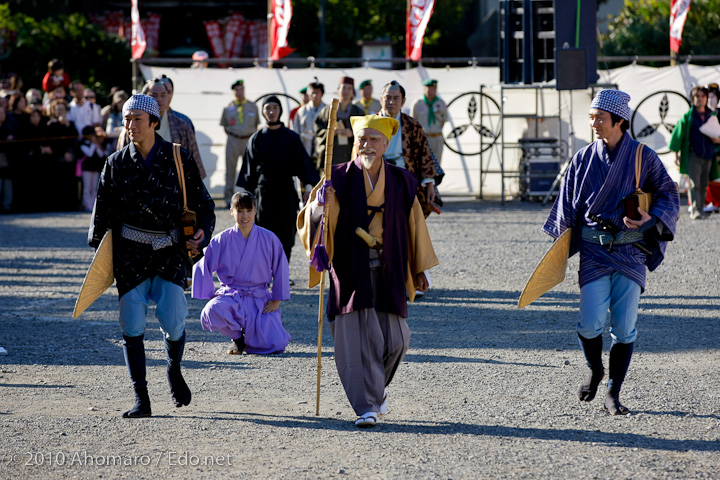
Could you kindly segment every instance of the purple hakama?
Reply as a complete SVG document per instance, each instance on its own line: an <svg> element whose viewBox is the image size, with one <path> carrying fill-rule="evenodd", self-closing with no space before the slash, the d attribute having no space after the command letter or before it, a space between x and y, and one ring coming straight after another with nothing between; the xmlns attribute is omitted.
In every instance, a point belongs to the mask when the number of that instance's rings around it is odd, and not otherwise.
<svg viewBox="0 0 720 480"><path fill-rule="evenodd" d="M274 300L288 300L290 296L289 274L288 263L281 243L277 236L268 230L254 225L246 241L236 225L214 237L204 251L204 256L193 268L192 294L194 298L211 299L201 312L201 323L204 329L218 332L235 340L245 333L246 352L258 354L282 353L292 338L282 326L280 309L270 313L262 313L265 303ZM213 281L215 271L222 285L216 291ZM272 291L268 288L272 282Z"/></svg>

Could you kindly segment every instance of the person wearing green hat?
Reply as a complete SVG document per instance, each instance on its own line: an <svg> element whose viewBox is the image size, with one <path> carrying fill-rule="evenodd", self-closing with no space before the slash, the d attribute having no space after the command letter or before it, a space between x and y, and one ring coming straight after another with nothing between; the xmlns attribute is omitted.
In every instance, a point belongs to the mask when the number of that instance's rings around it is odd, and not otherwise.
<svg viewBox="0 0 720 480"><path fill-rule="evenodd" d="M309 83L307 92L309 99L307 103L298 110L295 120L292 125L292 129L300 135L303 145L314 164L316 157L315 144L315 130L314 132L315 119L326 105L322 100L324 93L324 85L318 81L316 76L313 82Z"/></svg>
<svg viewBox="0 0 720 480"><path fill-rule="evenodd" d="M223 110L220 123L224 128L227 135L227 140L225 154L225 181L224 200L229 209L230 201L235 191L235 184L237 176L237 167L238 159L244 155L247 146L248 140L257 129L260 123L257 106L245 98L243 80L236 80L231 87L234 93L234 98Z"/></svg>
<svg viewBox="0 0 720 480"><path fill-rule="evenodd" d="M289 123L288 127L294 130L295 119L299 110L306 104L310 101L310 97L307 91L309 86L305 86L299 90L300 96L300 104L296 107L290 111L289 118Z"/></svg>
<svg viewBox="0 0 720 480"><path fill-rule="evenodd" d="M373 86L370 80L364 80L359 86L361 97L353 103L364 109L366 115L370 115L377 114L381 109L381 103L376 99L372 98Z"/></svg>
<svg viewBox="0 0 720 480"><path fill-rule="evenodd" d="M422 126L427 138L431 149L440 164L442 155L444 144L442 133L442 129L447 117L447 106L443 100L437 96L437 80L431 79L427 79L423 82L424 92L423 99L416 102L413 107L412 115Z"/></svg>

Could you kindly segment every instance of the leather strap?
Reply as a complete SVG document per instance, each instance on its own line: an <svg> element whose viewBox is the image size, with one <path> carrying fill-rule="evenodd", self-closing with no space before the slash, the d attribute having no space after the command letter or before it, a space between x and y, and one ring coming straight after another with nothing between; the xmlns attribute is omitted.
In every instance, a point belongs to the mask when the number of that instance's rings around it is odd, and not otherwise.
<svg viewBox="0 0 720 480"><path fill-rule="evenodd" d="M641 191L639 187L640 176L641 172L642 160L642 151L646 144L640 143L639 144L636 150L635 165L635 174L636 188L636 192Z"/></svg>
<svg viewBox="0 0 720 480"><path fill-rule="evenodd" d="M184 171L181 160L180 149L181 145L173 142L173 156L178 174L180 186L183 196L184 207L183 210L184 212L188 210L187 205L186 193L185 184Z"/></svg>

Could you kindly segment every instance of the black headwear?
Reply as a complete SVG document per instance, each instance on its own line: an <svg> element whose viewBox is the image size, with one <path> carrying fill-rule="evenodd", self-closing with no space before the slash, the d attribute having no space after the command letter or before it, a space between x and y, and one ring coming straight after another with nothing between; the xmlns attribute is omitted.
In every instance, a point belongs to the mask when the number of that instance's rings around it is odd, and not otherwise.
<svg viewBox="0 0 720 480"><path fill-rule="evenodd" d="M279 99L275 95L267 96L263 102L263 116L267 122L267 125L272 126L282 124L280 120L283 112L282 105ZM265 115L264 110L264 106L270 103L274 103L278 105L280 110L279 114L278 121L274 122L269 122L268 118Z"/></svg>

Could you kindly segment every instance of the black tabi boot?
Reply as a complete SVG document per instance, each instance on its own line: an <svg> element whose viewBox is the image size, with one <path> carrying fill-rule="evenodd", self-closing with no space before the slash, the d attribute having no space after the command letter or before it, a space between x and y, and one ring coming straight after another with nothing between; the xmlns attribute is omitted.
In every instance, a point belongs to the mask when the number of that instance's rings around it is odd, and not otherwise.
<svg viewBox="0 0 720 480"><path fill-rule="evenodd" d="M611 415L625 415L629 413L629 409L622 405L619 400L619 394L630 363L634 347L634 343L616 343L612 345L610 352L608 390L605 399L605 408Z"/></svg>
<svg viewBox="0 0 720 480"><path fill-rule="evenodd" d="M581 349L583 352L590 371L585 379L578 389L577 394L580 401L590 402L595 398L598 387L604 376L604 370L602 362L602 335L598 335L597 337L590 339L585 338L578 333L578 337Z"/></svg>
<svg viewBox="0 0 720 480"><path fill-rule="evenodd" d="M122 413L122 418L138 418L151 416L151 405L147 389L146 374L146 360L143 340L144 334L136 337L131 337L123 336L123 351L125 360L134 390L136 403L131 409Z"/></svg>
<svg viewBox="0 0 720 480"><path fill-rule="evenodd" d="M185 340L185 331L178 341L172 341L166 338L165 344L167 363L167 376L173 401L176 407L180 407L189 405L191 400L191 392L184 379L181 373L180 366L184 350Z"/></svg>
<svg viewBox="0 0 720 480"><path fill-rule="evenodd" d="M233 346L228 350L228 354L235 355L242 355L244 352L246 347L245 342L245 337L243 333L239 338L233 340Z"/></svg>

